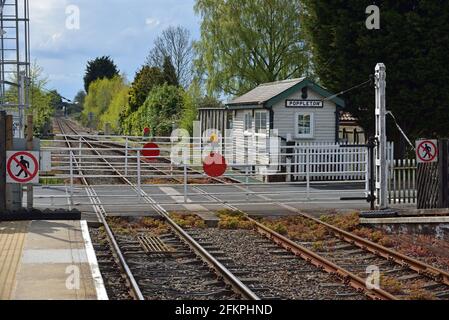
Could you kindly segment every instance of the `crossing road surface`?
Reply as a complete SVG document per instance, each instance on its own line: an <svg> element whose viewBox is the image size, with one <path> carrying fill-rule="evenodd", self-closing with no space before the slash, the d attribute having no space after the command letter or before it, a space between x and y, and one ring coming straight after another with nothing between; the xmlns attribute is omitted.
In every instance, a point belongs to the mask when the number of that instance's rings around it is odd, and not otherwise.
<svg viewBox="0 0 449 320"><path fill-rule="evenodd" d="M168 211L216 211L224 208L223 202L229 203L241 210L253 215L273 216L295 214L291 209L286 209L282 204L300 210L324 210L328 209L347 210L369 210L369 203L363 200L351 201L341 201L339 197L364 197L364 191L361 184L347 184L338 186L338 192L336 185L323 183L310 189L310 200L308 199L305 186L297 185L264 185L254 186L222 185L216 184L196 186L188 186L188 192L187 203L184 202L184 185L165 186L149 185L142 186L142 190ZM99 198L110 216L146 216L157 215L151 205L143 201L139 202L137 194L131 187L122 185L111 185L107 186L94 186ZM87 195L81 186L75 190L73 204L68 203L69 189L63 186L36 187L35 194L37 207L42 208L51 207L77 209L88 215L95 216ZM259 195L250 194L258 191ZM51 200L49 196L55 197ZM211 200L210 196L216 198Z"/></svg>

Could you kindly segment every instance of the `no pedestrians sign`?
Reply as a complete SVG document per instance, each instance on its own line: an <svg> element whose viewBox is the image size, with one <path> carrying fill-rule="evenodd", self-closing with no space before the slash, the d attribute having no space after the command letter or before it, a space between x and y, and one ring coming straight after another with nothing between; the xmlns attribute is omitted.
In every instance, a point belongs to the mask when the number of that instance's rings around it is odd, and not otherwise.
<svg viewBox="0 0 449 320"><path fill-rule="evenodd" d="M416 142L416 148L417 162L420 163L430 163L437 162L438 160L438 144L437 140L420 140Z"/></svg>
<svg viewBox="0 0 449 320"><path fill-rule="evenodd" d="M39 183L39 152L23 151L7 151L7 160L6 164L7 174L7 183L22 184L35 184Z"/></svg>

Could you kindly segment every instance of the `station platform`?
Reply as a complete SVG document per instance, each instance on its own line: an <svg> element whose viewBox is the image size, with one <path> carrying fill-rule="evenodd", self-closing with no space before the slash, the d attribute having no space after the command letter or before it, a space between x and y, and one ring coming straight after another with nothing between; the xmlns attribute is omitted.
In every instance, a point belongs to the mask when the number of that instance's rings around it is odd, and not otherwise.
<svg viewBox="0 0 449 320"><path fill-rule="evenodd" d="M90 238L86 221L17 221L17 222L0 222L0 300L107 300L107 295L100 272L95 254Z"/></svg>

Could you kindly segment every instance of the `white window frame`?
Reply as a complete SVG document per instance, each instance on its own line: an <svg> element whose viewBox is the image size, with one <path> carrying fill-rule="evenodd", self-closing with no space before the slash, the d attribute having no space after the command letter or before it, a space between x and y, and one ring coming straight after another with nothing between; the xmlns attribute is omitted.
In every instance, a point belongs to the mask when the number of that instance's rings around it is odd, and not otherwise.
<svg viewBox="0 0 449 320"><path fill-rule="evenodd" d="M267 129L269 122L269 118L268 120L269 115L267 111L263 110L264 111L255 111L254 120L254 131L256 135L261 136L266 136L267 134ZM265 114L265 118L266 124L265 122L265 127L262 128L263 132L258 132L257 115L258 114Z"/></svg>
<svg viewBox="0 0 449 320"><path fill-rule="evenodd" d="M243 116L243 124L244 134L247 135L251 135L253 134L254 126L254 119L253 112L251 111L246 111ZM246 119L247 121L247 116L251 117L251 127L249 128L248 129L246 125L247 123Z"/></svg>
<svg viewBox="0 0 449 320"><path fill-rule="evenodd" d="M303 139L313 139L315 135L315 114L312 112L307 112L303 111L305 112L299 112L295 113L294 126L295 134L296 138ZM299 119L298 119L300 115L305 116L310 115L310 134L299 134L298 131Z"/></svg>

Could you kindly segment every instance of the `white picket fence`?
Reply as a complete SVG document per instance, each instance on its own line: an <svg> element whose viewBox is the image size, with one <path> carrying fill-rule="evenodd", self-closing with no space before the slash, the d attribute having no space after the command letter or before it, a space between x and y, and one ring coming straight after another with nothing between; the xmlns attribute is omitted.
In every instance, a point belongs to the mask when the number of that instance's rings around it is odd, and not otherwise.
<svg viewBox="0 0 449 320"><path fill-rule="evenodd" d="M390 162L389 175L389 204L415 204L417 200L417 193L416 178L417 164L415 159L401 159Z"/></svg>
<svg viewBox="0 0 449 320"><path fill-rule="evenodd" d="M369 175L369 171L368 159L369 155L367 147L359 146L344 146L339 144L319 143L297 143L293 148L292 164L293 168L292 176L294 181L298 181L305 180L308 175L311 181L367 181Z"/></svg>

